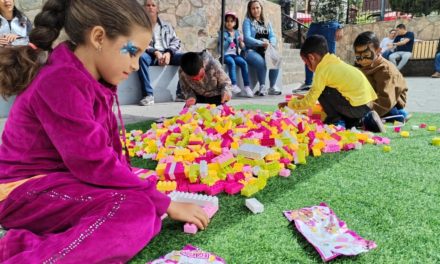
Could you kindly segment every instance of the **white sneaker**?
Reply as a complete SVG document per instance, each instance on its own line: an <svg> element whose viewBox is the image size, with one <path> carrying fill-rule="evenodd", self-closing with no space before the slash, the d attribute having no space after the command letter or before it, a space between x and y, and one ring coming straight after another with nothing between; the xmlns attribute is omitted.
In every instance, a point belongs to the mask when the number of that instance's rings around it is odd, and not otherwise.
<svg viewBox="0 0 440 264"><path fill-rule="evenodd" d="M274 86L270 88L268 94L271 95L281 95L282 93L280 90L277 86Z"/></svg>
<svg viewBox="0 0 440 264"><path fill-rule="evenodd" d="M245 86L244 89L244 93L246 97L252 98L254 96L253 93L253 92L249 86Z"/></svg>
<svg viewBox="0 0 440 264"><path fill-rule="evenodd" d="M236 85L232 85L232 92L233 94L237 94L241 92L241 89Z"/></svg>
<svg viewBox="0 0 440 264"><path fill-rule="evenodd" d="M149 95L141 99L139 103L142 106L146 106L155 104L154 103L154 97L151 95Z"/></svg>
<svg viewBox="0 0 440 264"><path fill-rule="evenodd" d="M267 95L267 90L265 86L266 85L260 85L259 90L254 94L256 95L263 96Z"/></svg>

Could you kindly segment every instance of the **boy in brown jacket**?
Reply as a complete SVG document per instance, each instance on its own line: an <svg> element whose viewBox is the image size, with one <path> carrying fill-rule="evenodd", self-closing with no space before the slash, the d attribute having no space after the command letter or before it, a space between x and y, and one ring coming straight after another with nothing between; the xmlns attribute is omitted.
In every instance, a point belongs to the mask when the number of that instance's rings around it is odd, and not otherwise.
<svg viewBox="0 0 440 264"><path fill-rule="evenodd" d="M404 109L406 104L408 88L405 79L396 66L381 56L381 50L379 41L375 34L369 30L358 35L353 44L355 53L356 60L355 64L366 76L373 87L378 97L373 103L373 108L381 117L387 121L398 121L402 122L409 117L408 114Z"/></svg>

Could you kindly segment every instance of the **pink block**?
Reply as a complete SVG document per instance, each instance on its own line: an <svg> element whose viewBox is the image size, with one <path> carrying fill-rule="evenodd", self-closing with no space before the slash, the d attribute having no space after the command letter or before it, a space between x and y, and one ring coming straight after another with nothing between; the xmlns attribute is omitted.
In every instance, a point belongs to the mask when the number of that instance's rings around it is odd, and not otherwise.
<svg viewBox="0 0 440 264"><path fill-rule="evenodd" d="M216 195L224 191L224 182L218 181L220 182L218 182L212 186L207 186L205 190L205 192L209 195Z"/></svg>
<svg viewBox="0 0 440 264"><path fill-rule="evenodd" d="M192 234L196 234L198 230L197 226L195 224L187 223L184 226L184 233Z"/></svg>
<svg viewBox="0 0 440 264"><path fill-rule="evenodd" d="M203 207L203 209L208 216L209 219L211 219L215 214L218 210L219 208L217 206L213 206L207 205Z"/></svg>
<svg viewBox="0 0 440 264"><path fill-rule="evenodd" d="M234 177L236 181L238 181L244 179L245 179L244 171L244 167L243 170L243 172L238 172L234 174ZM252 169L251 167L251 171L252 173Z"/></svg>
<svg viewBox="0 0 440 264"><path fill-rule="evenodd" d="M342 139L341 136L337 135L339 134L334 133L330 135L332 136L331 137L338 141L340 141Z"/></svg>
<svg viewBox="0 0 440 264"><path fill-rule="evenodd" d="M230 195L233 195L239 193L244 186L240 183L236 182L229 182L225 184L225 188L224 188L226 193Z"/></svg>
<svg viewBox="0 0 440 264"><path fill-rule="evenodd" d="M289 172L291 171L287 169L283 169L279 172L279 176L285 177L289 177L291 172Z"/></svg>
<svg viewBox="0 0 440 264"><path fill-rule="evenodd" d="M401 131L401 127L394 127L394 132L399 133Z"/></svg>
<svg viewBox="0 0 440 264"><path fill-rule="evenodd" d="M260 140L260 143L263 147L264 146L270 147L275 146L275 139L271 138L264 138Z"/></svg>
<svg viewBox="0 0 440 264"><path fill-rule="evenodd" d="M282 158L278 161L281 163L285 165L287 165L291 163L292 162L288 159L286 158Z"/></svg>
<svg viewBox="0 0 440 264"><path fill-rule="evenodd" d="M419 127L422 128L426 128L427 126L427 124L423 123L421 123Z"/></svg>
<svg viewBox="0 0 440 264"><path fill-rule="evenodd" d="M242 171L244 172L242 173L247 173L252 172L252 167L248 165L246 165L244 166Z"/></svg>
<svg viewBox="0 0 440 264"><path fill-rule="evenodd" d="M188 191L194 193L205 192L207 186L204 184L189 184L188 187Z"/></svg>
<svg viewBox="0 0 440 264"><path fill-rule="evenodd" d="M349 144L344 145L343 149L346 151L350 150L355 148L355 144L351 143L347 143Z"/></svg>
<svg viewBox="0 0 440 264"><path fill-rule="evenodd" d="M178 184L177 187L177 191L186 192L188 192L189 191L188 184L182 183L183 184Z"/></svg>
<svg viewBox="0 0 440 264"><path fill-rule="evenodd" d="M329 144L331 145L326 145L323 151L325 153L332 153L339 152L340 150L340 146L335 144Z"/></svg>

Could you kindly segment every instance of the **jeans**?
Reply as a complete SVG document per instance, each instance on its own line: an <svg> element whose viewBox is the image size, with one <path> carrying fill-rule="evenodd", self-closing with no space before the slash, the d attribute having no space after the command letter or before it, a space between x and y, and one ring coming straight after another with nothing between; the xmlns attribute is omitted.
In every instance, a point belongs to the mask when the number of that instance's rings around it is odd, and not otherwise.
<svg viewBox="0 0 440 264"><path fill-rule="evenodd" d="M435 61L434 63L436 64L434 66L435 72L440 72L440 52L436 54Z"/></svg>
<svg viewBox="0 0 440 264"><path fill-rule="evenodd" d="M148 53L144 52L140 57L138 74L141 84L142 97L153 95L153 87L151 86L150 79L148 71L149 66L154 65L158 65L158 61L157 60L152 58ZM183 55L183 53L177 53L173 55L172 54L169 65L180 66L180 62L181 58ZM181 92L180 86L178 82L176 93L176 94L180 94Z"/></svg>
<svg viewBox="0 0 440 264"><path fill-rule="evenodd" d="M225 63L228 67L229 76L231 80L232 85L236 85L237 84L236 71L236 64L240 67L243 80L244 86L249 86L249 78L248 67L246 62L243 57L235 55L225 55L224 60Z"/></svg>
<svg viewBox="0 0 440 264"><path fill-rule="evenodd" d="M255 68L257 72L257 75L260 86L265 84L267 68L266 66L265 59L258 53L254 50L250 49L246 52L247 54L245 58L245 59L248 64L249 65ZM279 73L279 69L270 69L269 72L269 76L270 86L271 88L275 86L277 78Z"/></svg>
<svg viewBox="0 0 440 264"><path fill-rule="evenodd" d="M399 51L395 51L389 56L389 60L394 64L397 66L398 70L401 70L406 64L410 58L412 54L411 52ZM400 58L398 65L396 60L399 59Z"/></svg>
<svg viewBox="0 0 440 264"><path fill-rule="evenodd" d="M394 52L390 50L386 50L386 51L382 53L382 57L388 60L389 60L389 56Z"/></svg>
<svg viewBox="0 0 440 264"><path fill-rule="evenodd" d="M325 23L312 23L307 33L307 37L311 36L312 35L320 35L324 36L327 41L328 47L330 53L335 54L336 52L336 40L335 35L338 28L339 24L338 22L329 22ZM312 84L313 76L313 72L310 71L307 66L305 66L306 76L305 83L306 85L310 85Z"/></svg>

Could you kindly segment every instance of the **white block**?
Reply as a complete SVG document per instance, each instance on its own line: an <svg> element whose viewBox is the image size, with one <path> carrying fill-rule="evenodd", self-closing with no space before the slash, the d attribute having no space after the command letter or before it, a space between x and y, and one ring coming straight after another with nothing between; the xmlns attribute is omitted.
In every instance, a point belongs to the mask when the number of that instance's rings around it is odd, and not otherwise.
<svg viewBox="0 0 440 264"><path fill-rule="evenodd" d="M251 199L246 199L245 202L246 207L250 210L255 214L264 212L264 205L261 203L255 198L249 198Z"/></svg>
<svg viewBox="0 0 440 264"><path fill-rule="evenodd" d="M201 206L211 205L212 206L219 207L219 204L218 199L216 196L212 196L200 194L185 192L174 191L167 195L171 198L172 201L181 202L193 203L198 205Z"/></svg>
<svg viewBox="0 0 440 264"><path fill-rule="evenodd" d="M266 155L271 154L275 152L273 149L267 147L251 144L244 144L239 147L239 148L237 152L238 155L241 155L247 158L250 158L258 160L259 159L263 159Z"/></svg>

